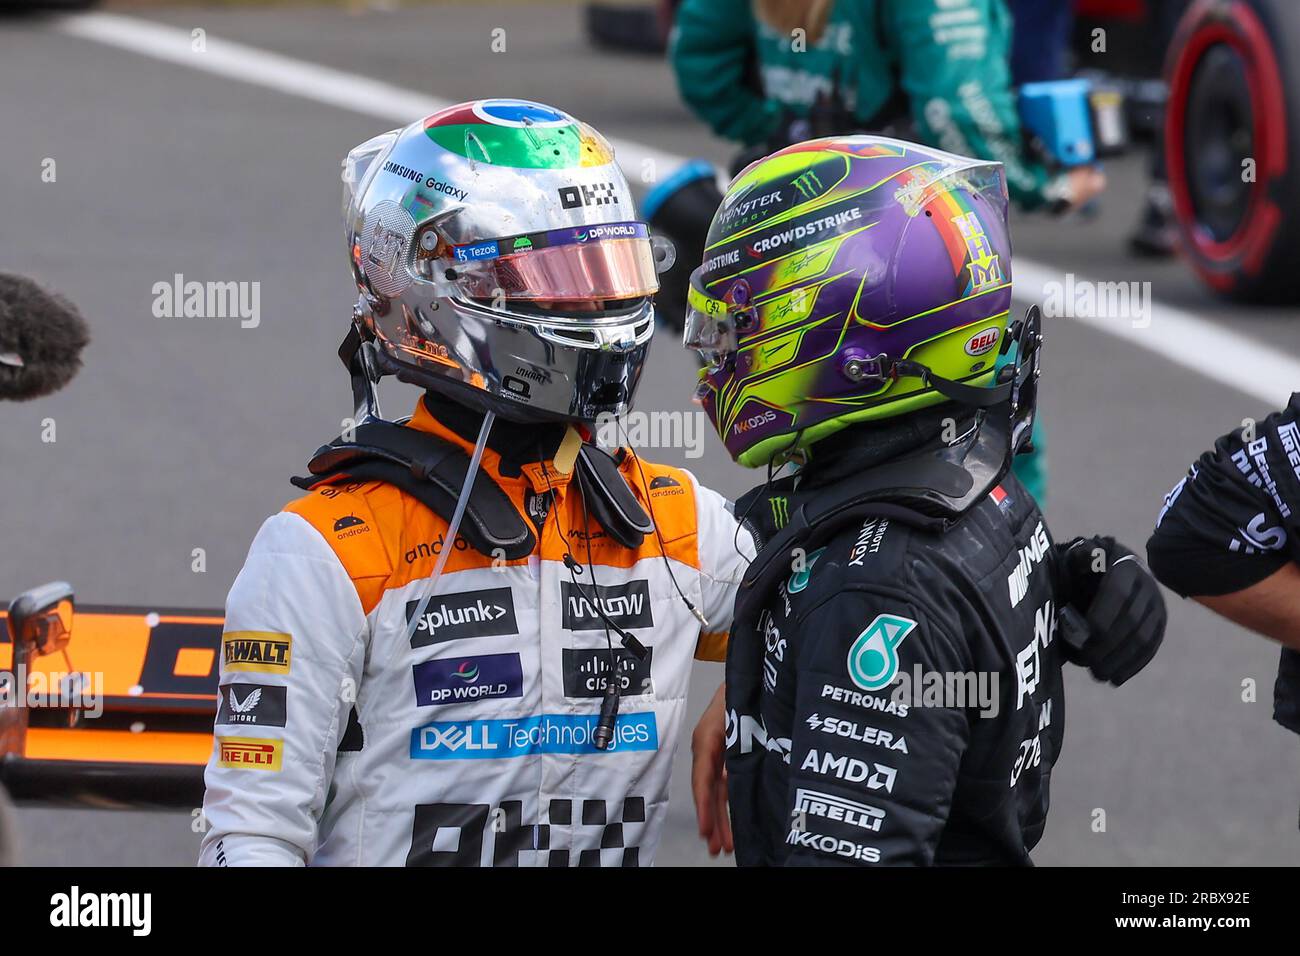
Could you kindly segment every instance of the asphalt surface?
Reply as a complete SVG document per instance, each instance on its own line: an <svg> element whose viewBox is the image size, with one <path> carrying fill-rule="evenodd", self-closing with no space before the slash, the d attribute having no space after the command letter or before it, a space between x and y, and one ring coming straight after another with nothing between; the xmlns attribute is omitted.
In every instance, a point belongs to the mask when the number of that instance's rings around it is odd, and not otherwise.
<svg viewBox="0 0 1300 956"><path fill-rule="evenodd" d="M7 548L0 550L0 587L13 593L49 579L68 579L83 602L219 607L259 523L294 496L287 480L348 413L349 393L335 354L353 300L338 217L338 161L349 147L393 124L63 35L49 19L0 19L0 269L33 275L77 301L93 328L83 372L68 390L36 403L0 407L0 455ZM1299 861L1300 746L1269 718L1277 649L1173 597L1166 648L1145 672L1118 691L1071 672L1065 749L1054 775L1052 813L1035 858L1044 865L1287 864ZM152 10L143 15L449 99L523 95L560 105L612 135L723 162L730 152L687 115L662 61L593 51L582 39L577 5L476 3L357 14L338 9ZM1140 549L1166 491L1214 437L1270 407L1090 327L1063 318L1049 323L1042 401L1053 478L1047 512L1055 536L1110 531ZM1150 280L1155 296L1292 356L1300 343L1300 323L1292 310L1240 310L1210 299L1177 262L1153 267L1127 259L1121 240L1139 207L1143 164L1134 158L1111 166L1112 189L1092 221L1018 220L1016 250L1054 268L1108 280ZM25 863L91 865L190 864L198 846L190 815L22 808L18 814ZM247 329L234 320L155 318L153 286L179 273L190 279L261 283L261 324ZM641 410L688 410L693 361L667 338L656 345L637 403ZM709 862L694 835L684 740L661 865ZM728 494L738 494L755 480L709 444L704 458L686 460L680 448L654 451ZM700 666L692 699L698 712L721 677L719 666ZM399 387L384 392L390 414L405 413L415 396ZM507 52L489 52L495 27L506 28ZM191 571L193 548L206 551L206 572ZM40 440L46 418L57 422L57 442ZM1246 679L1259 685L1258 702L1241 700ZM47 157L58 163L55 183L40 178Z"/></svg>

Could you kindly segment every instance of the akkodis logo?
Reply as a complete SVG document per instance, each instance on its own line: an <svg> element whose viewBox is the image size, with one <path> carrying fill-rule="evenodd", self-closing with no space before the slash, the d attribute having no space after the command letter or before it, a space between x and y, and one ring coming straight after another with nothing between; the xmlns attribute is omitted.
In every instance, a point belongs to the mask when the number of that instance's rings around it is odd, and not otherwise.
<svg viewBox="0 0 1300 956"><path fill-rule="evenodd" d="M895 678L898 668L897 648L918 624L913 620L892 614L879 614L854 642L849 651L847 659L848 672L853 684L864 690L877 690L890 684Z"/></svg>

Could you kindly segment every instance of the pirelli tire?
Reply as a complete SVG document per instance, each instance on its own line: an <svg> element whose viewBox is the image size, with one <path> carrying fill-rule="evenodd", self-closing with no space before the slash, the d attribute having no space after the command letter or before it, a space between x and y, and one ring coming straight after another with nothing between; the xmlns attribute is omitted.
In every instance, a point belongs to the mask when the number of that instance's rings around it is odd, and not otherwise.
<svg viewBox="0 0 1300 956"><path fill-rule="evenodd" d="M1233 300L1258 303L1300 303L1300 3L1295 0L1197 0L1182 19L1167 59L1169 95L1165 132L1169 182L1184 252L1201 279L1212 289Z"/></svg>

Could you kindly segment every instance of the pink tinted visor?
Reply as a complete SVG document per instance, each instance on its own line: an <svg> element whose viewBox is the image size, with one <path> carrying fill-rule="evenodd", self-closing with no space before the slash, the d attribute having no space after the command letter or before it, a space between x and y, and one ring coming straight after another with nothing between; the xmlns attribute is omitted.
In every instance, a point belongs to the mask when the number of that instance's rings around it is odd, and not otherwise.
<svg viewBox="0 0 1300 956"><path fill-rule="evenodd" d="M541 301L577 301L595 299L627 299L653 295L658 289L658 263L663 259L657 239L652 239L644 222L624 222L567 228L450 247L453 261L448 271L462 295L472 298L498 298Z"/></svg>

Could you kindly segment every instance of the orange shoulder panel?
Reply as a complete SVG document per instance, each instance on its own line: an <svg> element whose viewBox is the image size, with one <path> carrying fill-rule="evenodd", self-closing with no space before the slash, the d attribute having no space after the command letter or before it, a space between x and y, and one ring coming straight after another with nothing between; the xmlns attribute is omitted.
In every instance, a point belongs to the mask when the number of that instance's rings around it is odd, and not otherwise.
<svg viewBox="0 0 1300 956"><path fill-rule="evenodd" d="M335 553L356 587L364 611L367 615L377 605L394 570L394 550L400 548L400 542L390 542L383 533L384 528L401 528L400 517L403 510L403 493L392 485L371 481L328 485L311 492L285 506L284 510L299 515L316 528Z"/></svg>
<svg viewBox="0 0 1300 956"><path fill-rule="evenodd" d="M696 569L700 567L698 552L698 517L694 483L682 469L654 463L638 458L634 452L626 451L620 468L636 496L653 520L658 530L658 537L662 539L667 556ZM658 542L652 534L645 545L658 550Z"/></svg>

